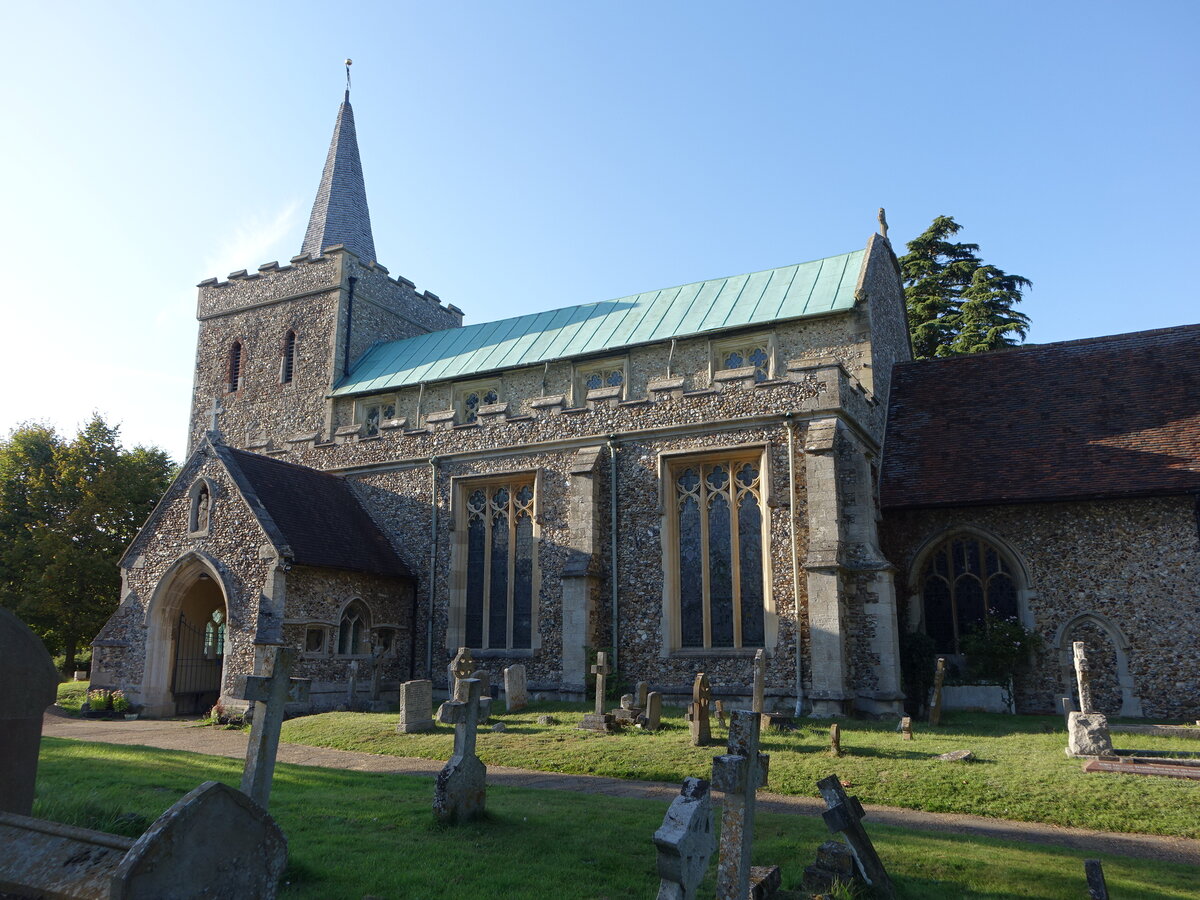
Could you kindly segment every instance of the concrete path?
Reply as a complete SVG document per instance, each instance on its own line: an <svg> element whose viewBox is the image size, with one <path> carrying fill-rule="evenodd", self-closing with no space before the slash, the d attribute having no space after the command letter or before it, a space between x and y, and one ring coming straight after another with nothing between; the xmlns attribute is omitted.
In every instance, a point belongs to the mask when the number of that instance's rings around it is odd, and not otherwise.
<svg viewBox="0 0 1200 900"><path fill-rule="evenodd" d="M1184 838L1104 832L960 814L933 813L865 804L869 822L934 832L962 834L1047 845L1091 854L1102 853L1200 866L1200 841ZM235 758L244 758L248 737L245 732L187 726L178 720L92 720L67 717L52 710L45 715L43 735L114 744L143 746ZM489 784L569 791L610 796L661 800L665 807L678 792L678 785L601 777L540 772L488 764ZM440 761L382 755L281 743L277 760L291 764L400 775L436 776L444 764ZM817 816L826 808L820 799L758 792L758 809L775 812Z"/></svg>

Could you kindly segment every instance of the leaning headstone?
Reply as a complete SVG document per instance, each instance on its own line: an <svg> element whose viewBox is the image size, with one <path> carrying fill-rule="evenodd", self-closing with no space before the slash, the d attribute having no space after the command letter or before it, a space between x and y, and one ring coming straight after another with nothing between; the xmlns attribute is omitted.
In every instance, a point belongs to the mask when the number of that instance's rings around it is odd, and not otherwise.
<svg viewBox="0 0 1200 900"><path fill-rule="evenodd" d="M267 812L242 793L219 782L206 782L177 801L137 841L126 837L0 812L0 884L8 896L151 900L164 898L201 897L228 900L243 898L273 898L287 862L286 838Z"/></svg>
<svg viewBox="0 0 1200 900"><path fill-rule="evenodd" d="M647 696L646 707L639 724L644 730L655 731L659 729L661 724L662 696L660 692L650 692Z"/></svg>
<svg viewBox="0 0 1200 900"><path fill-rule="evenodd" d="M292 647L267 646L262 648L261 675L239 676L235 681L234 697L254 702L254 712L240 789L266 811L268 807L281 727L287 702L303 702L308 699L311 683L310 679L290 678L290 672L299 652Z"/></svg>
<svg viewBox="0 0 1200 900"><path fill-rule="evenodd" d="M929 723L934 726L939 726L942 712L943 692L946 664L945 658L937 658L932 700L929 711Z"/></svg>
<svg viewBox="0 0 1200 900"><path fill-rule="evenodd" d="M1079 696L1079 712L1068 713L1068 746L1065 752L1070 756L1101 756L1110 757L1115 755L1112 745L1106 716L1096 711L1092 704L1089 667L1084 642L1072 642L1073 653Z"/></svg>
<svg viewBox="0 0 1200 900"><path fill-rule="evenodd" d="M596 664L590 668L595 677L595 699L594 712L585 715L579 728L605 733L613 732L617 729L613 715L604 712L604 705L607 675L612 672L607 662L607 654L602 651L597 653Z"/></svg>
<svg viewBox="0 0 1200 900"><path fill-rule="evenodd" d="M431 715L432 707L432 682L428 680L413 680L401 684L399 690L400 718L395 730L399 733L412 733L432 730L435 726Z"/></svg>
<svg viewBox="0 0 1200 900"><path fill-rule="evenodd" d="M657 900L697 900L699 887L707 871L715 843L712 831L712 812L708 781L699 778L689 777L684 780L680 795L674 799L653 839L658 851L657 862L660 884Z"/></svg>
<svg viewBox="0 0 1200 900"><path fill-rule="evenodd" d="M835 774L817 782L819 791L828 808L822 816L830 832L843 834L853 853L860 876L881 895L888 898L896 896L890 879L861 821L866 814L857 798L846 794L837 775Z"/></svg>
<svg viewBox="0 0 1200 900"><path fill-rule="evenodd" d="M349 670L347 686L347 696L346 703L347 709L352 710L357 708L358 679L359 669L359 664L358 660L352 660L349 664Z"/></svg>
<svg viewBox="0 0 1200 900"><path fill-rule="evenodd" d="M526 670L524 664L516 664L503 668L503 674L506 708L507 712L514 712L525 708L528 703L528 696Z"/></svg>
<svg viewBox="0 0 1200 900"><path fill-rule="evenodd" d="M463 679L462 686L466 695L465 700L448 701L439 708L439 720L445 724L453 724L455 728L454 748L452 756L437 778L433 808L438 821L445 824L453 824L470 821L482 815L486 807L486 767L478 758L475 751L480 709L479 700L481 684L477 679Z"/></svg>
<svg viewBox="0 0 1200 900"><path fill-rule="evenodd" d="M709 705L712 698L711 687L706 673L698 673L695 677L693 688L693 700L688 710L687 717L690 724L691 742L693 746L704 746L712 741L709 711Z"/></svg>
<svg viewBox="0 0 1200 900"><path fill-rule="evenodd" d="M638 708L645 709L648 703L649 687L649 683L645 681L640 681L635 685L634 698L634 706Z"/></svg>
<svg viewBox="0 0 1200 900"><path fill-rule="evenodd" d="M40 639L13 614L0 607L0 812L9 812L28 816L32 810L44 711L55 702L59 677L51 659Z"/></svg>
<svg viewBox="0 0 1200 900"><path fill-rule="evenodd" d="M727 753L713 759L713 786L724 793L717 879L717 900L744 900L749 896L751 879L751 857L757 790L768 782L769 755L759 753L760 714L747 710L736 710L732 715L729 729Z"/></svg>
<svg viewBox="0 0 1200 900"><path fill-rule="evenodd" d="M481 697L491 697L491 674L489 670L477 669L471 673L470 677L480 681L481 685Z"/></svg>
<svg viewBox="0 0 1200 900"><path fill-rule="evenodd" d="M1109 900L1109 895L1102 867L1101 861L1096 859L1085 859L1084 866L1089 900Z"/></svg>
<svg viewBox="0 0 1200 900"><path fill-rule="evenodd" d="M836 722L830 725L830 754L835 757L841 757L840 734L840 727Z"/></svg>
<svg viewBox="0 0 1200 900"><path fill-rule="evenodd" d="M753 666L752 711L761 715L764 711L765 669L766 671L765 654L764 649L758 649L755 654Z"/></svg>

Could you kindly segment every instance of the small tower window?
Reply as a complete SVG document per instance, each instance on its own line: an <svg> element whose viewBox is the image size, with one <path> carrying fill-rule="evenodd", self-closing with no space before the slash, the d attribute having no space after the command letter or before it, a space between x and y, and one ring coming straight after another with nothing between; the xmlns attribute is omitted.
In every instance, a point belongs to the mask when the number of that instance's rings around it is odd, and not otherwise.
<svg viewBox="0 0 1200 900"><path fill-rule="evenodd" d="M240 386L242 357L242 346L240 341L235 341L230 348L227 370L227 390L231 392L238 390Z"/></svg>
<svg viewBox="0 0 1200 900"><path fill-rule="evenodd" d="M289 330L285 336L283 348L283 356L281 374L281 383L287 384L292 382L294 374L296 343L296 334L293 330Z"/></svg>

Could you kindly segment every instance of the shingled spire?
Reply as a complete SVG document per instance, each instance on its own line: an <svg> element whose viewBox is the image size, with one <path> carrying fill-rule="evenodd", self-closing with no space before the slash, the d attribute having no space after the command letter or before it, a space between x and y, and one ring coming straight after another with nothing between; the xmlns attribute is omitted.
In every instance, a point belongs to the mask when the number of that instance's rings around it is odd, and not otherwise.
<svg viewBox="0 0 1200 900"><path fill-rule="evenodd" d="M313 207L301 252L305 254L319 254L324 248L337 244L343 244L365 262L375 262L376 258L352 109L347 88L339 112L320 184Z"/></svg>

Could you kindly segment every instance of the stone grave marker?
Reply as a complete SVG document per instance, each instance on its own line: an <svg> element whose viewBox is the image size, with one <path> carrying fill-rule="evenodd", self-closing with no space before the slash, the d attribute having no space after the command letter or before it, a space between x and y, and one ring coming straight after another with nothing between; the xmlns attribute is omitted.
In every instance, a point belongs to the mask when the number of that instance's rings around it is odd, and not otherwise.
<svg viewBox="0 0 1200 900"><path fill-rule="evenodd" d="M44 711L56 701L58 675L51 658L40 639L11 612L0 607L0 811L27 816L32 810Z"/></svg>
<svg viewBox="0 0 1200 900"><path fill-rule="evenodd" d="M614 720L622 725L631 725L640 722L644 713L644 708L636 706L635 694L625 694L621 697L619 707L611 711Z"/></svg>
<svg viewBox="0 0 1200 900"><path fill-rule="evenodd" d="M936 665L935 676L932 700L929 711L929 723L935 727L939 725L942 712L943 690L945 676L946 662L944 658L938 657Z"/></svg>
<svg viewBox="0 0 1200 900"><path fill-rule="evenodd" d="M836 723L830 725L830 754L835 757L841 757L840 734L840 726Z"/></svg>
<svg viewBox="0 0 1200 900"><path fill-rule="evenodd" d="M839 883L849 885L855 882L861 882L853 854L849 846L841 842L830 840L819 845L815 863L806 867L804 871L803 882L805 889L815 894L827 894L832 892Z"/></svg>
<svg viewBox="0 0 1200 900"><path fill-rule="evenodd" d="M244 794L221 783L208 781L187 794L157 819L138 840L0 811L0 884L5 896L88 898L92 900L159 900L163 898L200 897L227 900L275 897L279 879L287 864L287 845L283 833L266 811Z"/></svg>
<svg viewBox="0 0 1200 900"><path fill-rule="evenodd" d="M723 705L723 701L718 699L713 704L715 713L717 717L718 723L721 728L727 728L725 710Z"/></svg>
<svg viewBox="0 0 1200 900"><path fill-rule="evenodd" d="M898 729L902 735L902 740L909 741L913 740L913 736L911 718L907 716L900 718L899 728Z"/></svg>
<svg viewBox="0 0 1200 900"><path fill-rule="evenodd" d="M475 753L480 710L479 703L481 684L478 680L467 678L460 683L466 699L448 701L439 708L439 721L454 725L455 731L453 755L439 774L436 782L433 807L435 816L440 823L449 824L471 821L484 813L486 806L486 767Z"/></svg>
<svg viewBox="0 0 1200 900"><path fill-rule="evenodd" d="M382 676L386 649L381 643L375 642L372 646L372 650L370 662L371 668L371 676L370 697L368 709L372 712L386 712L388 704L382 698Z"/></svg>
<svg viewBox="0 0 1200 900"><path fill-rule="evenodd" d="M680 795L673 800L653 840L657 850L657 867L661 882L656 900L697 900L699 887L705 876L715 844L712 829L712 809L708 782L699 778L689 777L684 780Z"/></svg>
<svg viewBox="0 0 1200 900"><path fill-rule="evenodd" d="M634 706L643 710L647 708L649 691L649 683L645 681L640 681L635 685L634 698Z"/></svg>
<svg viewBox="0 0 1200 900"><path fill-rule="evenodd" d="M413 680L401 684L399 690L400 718L395 730L400 733L412 733L432 730L434 726L432 715L432 682L428 680Z"/></svg>
<svg viewBox="0 0 1200 900"><path fill-rule="evenodd" d="M290 647L260 645L262 650L261 675L239 676L235 681L234 697L255 703L241 786L241 790L265 810L269 808L269 799L281 728L286 702L303 702L308 699L311 683L310 679L290 678L290 672L299 652Z"/></svg>
<svg viewBox="0 0 1200 900"><path fill-rule="evenodd" d="M477 669L468 676L481 682L481 697L491 697L491 691L492 685L491 678L491 674L489 670Z"/></svg>
<svg viewBox="0 0 1200 900"><path fill-rule="evenodd" d="M470 677L474 669L474 662L470 649L466 647L460 647L448 667L448 682L447 686L450 699L460 701L466 699L459 684L464 680Z"/></svg>
<svg viewBox="0 0 1200 900"><path fill-rule="evenodd" d="M616 727L614 716L603 711L605 697L607 675L612 672L607 662L607 654L602 651L597 653L596 664L591 667L591 671L595 676L595 699L594 712L584 716L579 728L604 733L609 733L615 731Z"/></svg>
<svg viewBox="0 0 1200 900"><path fill-rule="evenodd" d="M693 699L686 716L690 724L692 746L704 746L712 741L709 708L713 693L706 673L699 673L695 676L693 688Z"/></svg>
<svg viewBox="0 0 1200 900"><path fill-rule="evenodd" d="M764 699L766 664L764 649L758 649L755 653L753 665L752 711L761 715L764 711Z"/></svg>
<svg viewBox="0 0 1200 900"><path fill-rule="evenodd" d="M513 712L523 709L528 705L528 696L526 670L524 664L514 664L503 669L504 689L505 693L506 711Z"/></svg>
<svg viewBox="0 0 1200 900"><path fill-rule="evenodd" d="M857 798L846 794L837 775L834 774L817 782L818 789L828 808L822 816L830 832L843 834L854 856L860 876L882 896L892 898L895 894L890 879L861 821L866 814Z"/></svg>
<svg viewBox="0 0 1200 900"><path fill-rule="evenodd" d="M647 694L646 708L644 714L638 724L644 729L650 731L655 731L659 729L661 724L662 696L660 692L651 692Z"/></svg>
<svg viewBox="0 0 1200 900"><path fill-rule="evenodd" d="M358 678L359 670L359 660L352 660L349 664L346 705L349 710L357 709Z"/></svg>
<svg viewBox="0 0 1200 900"><path fill-rule="evenodd" d="M720 845L717 879L717 900L744 900L751 895L751 859L757 790L768 782L769 755L759 752L760 715L750 710L737 710L732 713L728 738L727 753L714 758L712 785L723 793ZM772 880L771 876L765 867L758 874L757 881Z"/></svg>
<svg viewBox="0 0 1200 900"><path fill-rule="evenodd" d="M1092 704L1089 669L1084 642L1073 642L1073 652L1079 696L1080 711L1068 713L1068 746L1065 752L1070 756L1088 756L1111 757L1115 756L1110 737L1106 715L1096 712Z"/></svg>
<svg viewBox="0 0 1200 900"><path fill-rule="evenodd" d="M1109 894L1104 875L1101 861L1097 859L1085 859L1084 866L1089 900L1109 900Z"/></svg>

